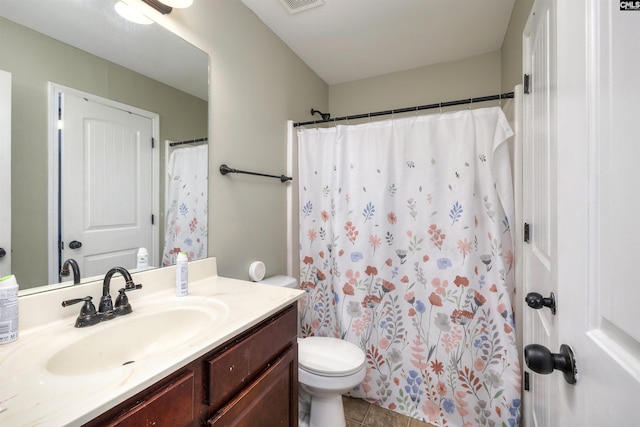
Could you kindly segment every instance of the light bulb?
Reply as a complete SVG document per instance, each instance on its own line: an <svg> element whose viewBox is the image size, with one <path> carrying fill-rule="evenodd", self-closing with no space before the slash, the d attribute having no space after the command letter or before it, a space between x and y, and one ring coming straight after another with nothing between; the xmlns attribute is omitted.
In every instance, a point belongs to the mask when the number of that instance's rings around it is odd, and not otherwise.
<svg viewBox="0 0 640 427"><path fill-rule="evenodd" d="M191 6L193 2L193 0L158 0L162 3L173 8L185 8Z"/></svg>
<svg viewBox="0 0 640 427"><path fill-rule="evenodd" d="M132 22L144 25L148 25L153 23L153 21L144 15L123 2L118 0L114 7L118 14L124 18Z"/></svg>

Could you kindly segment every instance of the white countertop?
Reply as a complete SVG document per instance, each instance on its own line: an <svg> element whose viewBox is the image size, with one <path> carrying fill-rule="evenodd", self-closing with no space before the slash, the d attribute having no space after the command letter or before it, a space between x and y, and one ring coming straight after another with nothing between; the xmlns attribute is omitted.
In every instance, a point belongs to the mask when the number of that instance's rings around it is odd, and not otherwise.
<svg viewBox="0 0 640 427"><path fill-rule="evenodd" d="M215 258L189 263L189 296L175 297L175 266L133 274L134 281L143 285L142 289L126 293L133 308L133 313L89 327L75 329L74 325L81 303L63 309L60 304L63 300L91 295L96 305L101 294L102 282L93 282L20 298L20 315L19 338L16 342L0 346L0 424L4 427L82 425L114 406L139 392L297 300L304 293L299 290L264 285L217 276ZM193 304L212 304L216 309L217 315L205 329L166 351L125 366L119 366L96 373L77 375L56 375L47 370L47 361L57 351L75 340L95 331L145 315L149 308L186 306ZM114 300L121 283L120 278L113 278L110 292Z"/></svg>

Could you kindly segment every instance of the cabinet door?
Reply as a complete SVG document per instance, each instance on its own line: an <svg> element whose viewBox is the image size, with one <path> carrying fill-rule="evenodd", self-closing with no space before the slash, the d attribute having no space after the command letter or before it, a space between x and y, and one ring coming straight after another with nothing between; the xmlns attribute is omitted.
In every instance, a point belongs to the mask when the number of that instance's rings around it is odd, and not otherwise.
<svg viewBox="0 0 640 427"><path fill-rule="evenodd" d="M195 376L193 372L189 371L180 376L175 380L144 398L143 397L139 403L111 421L99 422L95 424L106 427L116 427L137 426L172 427L187 426L194 421L194 404Z"/></svg>
<svg viewBox="0 0 640 427"><path fill-rule="evenodd" d="M264 427L288 426L293 427L298 427L297 408L298 410L297 345L296 343L278 359L252 383L226 405L208 421L208 425L212 427L232 426L239 427L253 427L257 425Z"/></svg>
<svg viewBox="0 0 640 427"><path fill-rule="evenodd" d="M254 381L266 367L288 348L296 343L297 323L297 312L295 308L289 308L261 326L247 336L241 337L223 347L223 350L210 359L207 364L208 382L208 402L211 413L220 409L243 390L246 386Z"/></svg>

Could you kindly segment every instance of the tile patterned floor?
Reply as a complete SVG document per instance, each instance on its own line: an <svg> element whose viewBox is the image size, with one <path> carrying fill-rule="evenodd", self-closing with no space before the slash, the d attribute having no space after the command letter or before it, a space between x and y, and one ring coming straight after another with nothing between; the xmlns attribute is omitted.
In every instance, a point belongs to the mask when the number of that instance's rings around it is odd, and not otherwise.
<svg viewBox="0 0 640 427"><path fill-rule="evenodd" d="M435 426L368 403L364 400L343 396L343 400L346 423L346 427L435 427Z"/></svg>

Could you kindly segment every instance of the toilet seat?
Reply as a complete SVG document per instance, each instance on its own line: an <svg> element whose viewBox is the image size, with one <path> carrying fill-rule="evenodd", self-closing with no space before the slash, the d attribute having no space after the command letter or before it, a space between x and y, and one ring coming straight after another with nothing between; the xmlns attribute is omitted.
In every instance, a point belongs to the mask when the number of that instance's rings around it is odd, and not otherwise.
<svg viewBox="0 0 640 427"><path fill-rule="evenodd" d="M347 341L331 337L308 337L298 341L298 363L300 368L311 373L323 376L335 377L351 375L362 369L365 363L365 356L363 351L357 346Z"/></svg>

